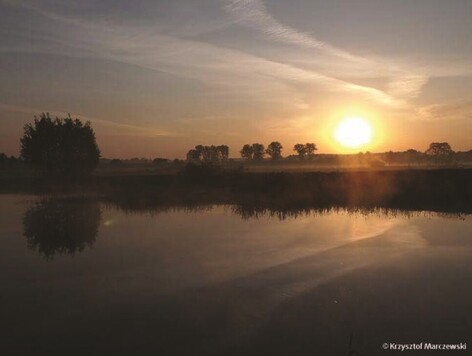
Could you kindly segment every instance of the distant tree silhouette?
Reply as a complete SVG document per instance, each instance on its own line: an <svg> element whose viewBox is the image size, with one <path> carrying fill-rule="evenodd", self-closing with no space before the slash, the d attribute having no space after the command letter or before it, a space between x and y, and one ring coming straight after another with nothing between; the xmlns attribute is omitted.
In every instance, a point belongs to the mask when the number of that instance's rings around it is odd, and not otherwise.
<svg viewBox="0 0 472 356"><path fill-rule="evenodd" d="M249 160L253 159L253 155L254 149L253 151L253 146L249 144L245 144L242 148L240 152L242 158Z"/></svg>
<svg viewBox="0 0 472 356"><path fill-rule="evenodd" d="M97 145L94 132L89 122L83 123L78 119L72 119L70 115L66 118L58 118L52 119L49 114L42 113L39 117L35 117L34 123L25 125L24 130L24 134L21 140L21 156L25 162L40 170L53 174L57 174L63 176L76 176L89 173L97 167L99 161L100 153L99 149Z"/></svg>
<svg viewBox="0 0 472 356"><path fill-rule="evenodd" d="M425 154L431 157L438 163L446 164L451 162L454 152L451 147L447 142L433 142L425 152Z"/></svg>
<svg viewBox="0 0 472 356"><path fill-rule="evenodd" d="M203 158L203 153L205 149L206 148L202 145L197 145L196 147L195 145L195 150L199 160Z"/></svg>
<svg viewBox="0 0 472 356"><path fill-rule="evenodd" d="M432 156L439 156L450 155L454 152L453 151L450 145L446 142L435 142L430 144L429 148L427 149L425 153Z"/></svg>
<svg viewBox="0 0 472 356"><path fill-rule="evenodd" d="M315 154L315 150L316 151L318 150L316 144L314 143L306 143L305 146L305 148L308 158L312 158Z"/></svg>
<svg viewBox="0 0 472 356"><path fill-rule="evenodd" d="M28 242L28 247L39 252L46 259L51 260L57 254L74 254L77 252L82 252L86 246L91 247L95 242L101 219L101 214L98 202L92 200L70 199L46 199L38 202L25 213L23 217L23 222L24 234Z"/></svg>
<svg viewBox="0 0 472 356"><path fill-rule="evenodd" d="M266 151L267 154L273 159L280 159L282 156L281 152L283 148L283 147L279 142L275 141L270 143Z"/></svg>
<svg viewBox="0 0 472 356"><path fill-rule="evenodd" d="M317 150L316 144L312 143L301 144L299 143L295 145L294 146L293 150L298 153L298 158L303 159L307 156L311 159L314 155L316 150Z"/></svg>
<svg viewBox="0 0 472 356"><path fill-rule="evenodd" d="M256 160L262 160L264 156L265 152L265 148L263 144L258 143L254 143L253 145L252 143L253 155L253 159Z"/></svg>
<svg viewBox="0 0 472 356"><path fill-rule="evenodd" d="M216 147L218 158L221 162L227 162L229 158L229 147L226 145L220 145Z"/></svg>
<svg viewBox="0 0 472 356"><path fill-rule="evenodd" d="M297 154L300 159L304 159L307 153L306 146L303 144L295 144L293 149Z"/></svg>
<svg viewBox="0 0 472 356"><path fill-rule="evenodd" d="M229 157L229 147L226 145L221 145L217 146L213 145L209 146L198 145L193 149L189 150L187 153L187 161L193 163L203 162L205 165L210 163L215 164L221 164L228 161Z"/></svg>
<svg viewBox="0 0 472 356"><path fill-rule="evenodd" d="M186 158L188 162L199 162L201 159L201 155L199 151L195 149L192 149L187 152Z"/></svg>

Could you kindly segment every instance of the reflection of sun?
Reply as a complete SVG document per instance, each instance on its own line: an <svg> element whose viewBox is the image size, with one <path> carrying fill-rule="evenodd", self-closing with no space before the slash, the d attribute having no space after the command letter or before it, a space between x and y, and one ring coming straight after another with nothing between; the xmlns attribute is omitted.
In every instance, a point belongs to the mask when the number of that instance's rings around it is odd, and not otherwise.
<svg viewBox="0 0 472 356"><path fill-rule="evenodd" d="M367 144L371 142L372 138L372 129L365 119L358 117L347 117L341 121L335 129L334 136L339 143L343 146L349 148L357 148Z"/></svg>

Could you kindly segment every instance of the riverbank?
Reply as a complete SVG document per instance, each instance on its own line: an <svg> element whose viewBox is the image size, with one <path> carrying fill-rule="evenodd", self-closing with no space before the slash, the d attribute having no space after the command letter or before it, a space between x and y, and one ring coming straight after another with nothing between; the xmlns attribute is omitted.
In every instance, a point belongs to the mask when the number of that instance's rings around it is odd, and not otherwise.
<svg viewBox="0 0 472 356"><path fill-rule="evenodd" d="M0 193L65 194L94 195L123 207L133 209L165 208L170 206L193 205L226 204L238 205L250 213L266 209L287 213L312 209L343 208L353 209L360 208L368 209L379 208L410 210L422 210L468 214L472 212L472 169L400 170L381 170L297 173L289 172L267 173L253 173L232 171L197 169L178 174L164 175L126 175L92 176L80 181L65 183L61 181L29 177L0 179Z"/></svg>

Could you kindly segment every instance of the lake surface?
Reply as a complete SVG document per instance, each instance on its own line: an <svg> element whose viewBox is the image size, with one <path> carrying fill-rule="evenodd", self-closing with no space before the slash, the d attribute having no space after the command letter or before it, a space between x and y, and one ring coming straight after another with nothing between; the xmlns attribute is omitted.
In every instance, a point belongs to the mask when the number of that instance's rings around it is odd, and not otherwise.
<svg viewBox="0 0 472 356"><path fill-rule="evenodd" d="M467 354L472 348L472 217L468 215L444 215L426 212L348 212L343 210L313 211L282 218L276 214L245 214L236 206L210 206L153 210L122 210L115 205L88 198L41 198L32 196L7 194L0 197L0 355L349 355L395 354L381 349L384 342L411 343L469 343L467 351L452 354Z"/></svg>

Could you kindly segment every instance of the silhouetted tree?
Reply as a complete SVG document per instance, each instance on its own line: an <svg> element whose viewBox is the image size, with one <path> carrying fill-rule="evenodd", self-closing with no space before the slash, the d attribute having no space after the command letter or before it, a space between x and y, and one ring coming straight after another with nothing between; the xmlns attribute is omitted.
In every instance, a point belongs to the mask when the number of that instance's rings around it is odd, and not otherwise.
<svg viewBox="0 0 472 356"><path fill-rule="evenodd" d="M187 161L192 162L199 162L201 158L201 155L199 151L195 149L192 149L188 151L186 157Z"/></svg>
<svg viewBox="0 0 472 356"><path fill-rule="evenodd" d="M44 257L49 260L53 258L56 254L73 254L77 252L82 252L86 246L91 247L95 242L101 219L101 214L99 204L95 200L69 199L46 199L38 202L25 213L23 219L24 234L27 239L29 248L36 250Z"/></svg>
<svg viewBox="0 0 472 356"><path fill-rule="evenodd" d="M227 162L229 158L229 147L226 145L220 145L216 147L218 155L219 160L223 162Z"/></svg>
<svg viewBox="0 0 472 356"><path fill-rule="evenodd" d="M438 163L449 163L452 159L454 152L451 147L447 142L433 142L425 152L425 154L431 157Z"/></svg>
<svg viewBox="0 0 472 356"><path fill-rule="evenodd" d="M198 155L199 159L198 157L199 160L203 158L203 156L204 146L202 145L197 145L196 147L195 145L195 150L197 155Z"/></svg>
<svg viewBox="0 0 472 356"><path fill-rule="evenodd" d="M246 159L247 160L251 160L253 157L253 146L249 144L245 144L242 148L240 152L242 158Z"/></svg>
<svg viewBox="0 0 472 356"><path fill-rule="evenodd" d="M430 144L429 148L427 149L425 153L429 155L434 156L450 155L454 152L453 151L450 145L446 142L435 142Z"/></svg>
<svg viewBox="0 0 472 356"><path fill-rule="evenodd" d="M304 159L307 153L306 148L304 144L295 144L293 149L298 155L300 159Z"/></svg>
<svg viewBox="0 0 472 356"><path fill-rule="evenodd" d="M258 143L254 143L253 145L252 143L253 155L253 159L256 160L262 160L264 156L265 152L265 148L263 144Z"/></svg>
<svg viewBox="0 0 472 356"><path fill-rule="evenodd" d="M270 143L266 151L267 154L273 159L280 159L282 156L281 152L283 148L283 147L279 142L275 141Z"/></svg>
<svg viewBox="0 0 472 356"><path fill-rule="evenodd" d="M97 167L99 161L100 153L99 149L97 145L94 132L89 122L83 123L78 119L73 119L69 116L63 119L59 118L52 119L49 115L42 113L39 117L35 117L34 123L25 125L24 130L24 134L21 140L21 156L27 164L31 164L35 168L54 174L65 176L75 176L89 173Z"/></svg>
<svg viewBox="0 0 472 356"><path fill-rule="evenodd" d="M315 143L306 143L305 146L305 148L308 158L312 158L315 154L315 151L317 151L317 147Z"/></svg>
<svg viewBox="0 0 472 356"><path fill-rule="evenodd" d="M229 160L229 147L226 145L221 145L217 146L213 145L209 146L198 145L193 149L189 150L187 154L187 161L194 163L202 162L205 164L213 163L211 164L220 164Z"/></svg>

